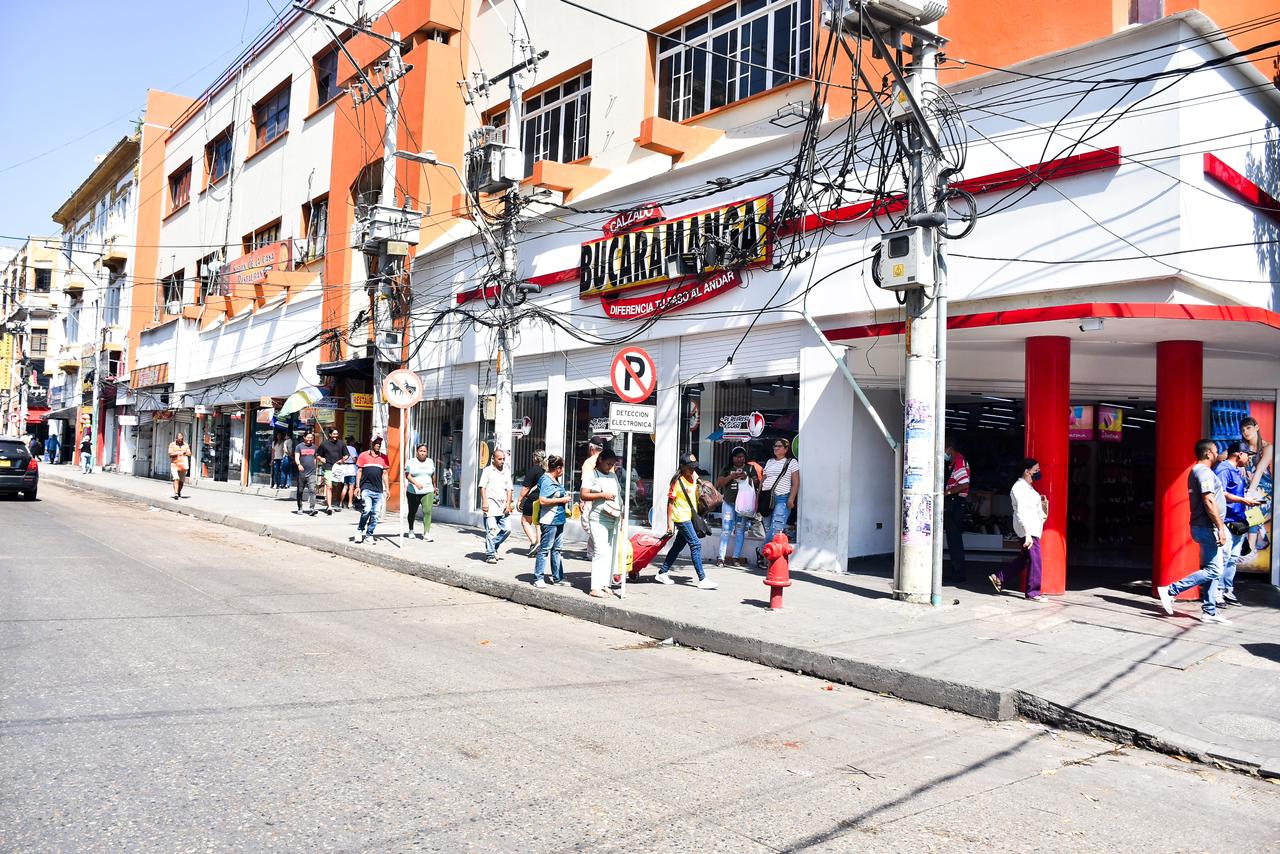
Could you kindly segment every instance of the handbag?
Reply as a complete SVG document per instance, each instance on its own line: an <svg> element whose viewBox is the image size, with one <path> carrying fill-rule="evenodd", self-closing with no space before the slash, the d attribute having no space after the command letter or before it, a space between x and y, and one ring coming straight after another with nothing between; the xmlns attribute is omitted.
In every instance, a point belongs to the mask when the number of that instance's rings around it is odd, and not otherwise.
<svg viewBox="0 0 1280 854"><path fill-rule="evenodd" d="M710 480L698 479L697 484L698 500L697 511L703 515L720 509L723 503L723 496Z"/></svg>
<svg viewBox="0 0 1280 854"><path fill-rule="evenodd" d="M759 505L766 514L772 514L774 502L774 494L777 484L789 475L789 470L794 459L789 457L783 469L774 481L772 486L766 489L761 489Z"/></svg>
<svg viewBox="0 0 1280 854"><path fill-rule="evenodd" d="M682 480L677 474L677 480L686 501L694 511L690 520L698 537L703 539L711 534L709 525L699 512L691 500Z"/></svg>

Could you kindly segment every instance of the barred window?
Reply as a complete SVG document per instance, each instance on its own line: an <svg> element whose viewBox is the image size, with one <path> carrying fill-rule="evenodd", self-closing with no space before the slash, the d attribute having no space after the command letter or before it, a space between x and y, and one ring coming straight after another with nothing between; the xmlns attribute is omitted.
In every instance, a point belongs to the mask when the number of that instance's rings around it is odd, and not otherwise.
<svg viewBox="0 0 1280 854"><path fill-rule="evenodd" d="M520 144L524 154L526 176L532 174L533 164L539 160L570 162L587 156L589 143L591 84L591 71L587 72L525 100ZM505 111L491 119L494 126L505 128L507 117Z"/></svg>
<svg viewBox="0 0 1280 854"><path fill-rule="evenodd" d="M673 121L681 121L812 74L813 30L813 4L807 0L737 0L666 34L659 40L657 81L659 117Z"/></svg>

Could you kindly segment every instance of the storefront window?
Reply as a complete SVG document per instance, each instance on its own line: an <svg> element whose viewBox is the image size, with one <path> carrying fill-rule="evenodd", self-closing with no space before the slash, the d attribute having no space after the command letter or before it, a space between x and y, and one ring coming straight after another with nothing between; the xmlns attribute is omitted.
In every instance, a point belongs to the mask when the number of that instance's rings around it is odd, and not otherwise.
<svg viewBox="0 0 1280 854"><path fill-rule="evenodd" d="M600 436L606 439L609 446L622 458L625 453L625 436L614 437L608 428L609 402L621 402L620 398L610 392L597 390L570 393L566 397L566 435L565 439L566 485L575 492L581 488L581 466L588 453L588 440L593 436ZM632 440L632 460L623 459L623 470L629 479L631 492L629 520L633 523L650 526L654 491L654 439L652 435L634 434ZM656 395L651 395L645 404L656 405ZM668 479L672 473L665 473Z"/></svg>
<svg viewBox="0 0 1280 854"><path fill-rule="evenodd" d="M533 451L546 449L547 392L542 391L516 393L514 397L512 447L512 473L517 483L523 478L531 462Z"/></svg>
<svg viewBox="0 0 1280 854"><path fill-rule="evenodd" d="M781 376L709 382L685 386L682 390L680 453L692 452L698 456L701 472L713 478L729 465L733 447L742 446L747 450L748 459L763 468L771 457L774 439L784 438L792 443L797 458L801 449L796 445L799 423L798 374ZM790 524L795 523L794 513Z"/></svg>
<svg viewBox="0 0 1280 854"><path fill-rule="evenodd" d="M463 401L459 399L426 401L415 407L414 433L411 444L414 448L419 443L427 443L429 455L436 464L437 506L459 508L463 438Z"/></svg>

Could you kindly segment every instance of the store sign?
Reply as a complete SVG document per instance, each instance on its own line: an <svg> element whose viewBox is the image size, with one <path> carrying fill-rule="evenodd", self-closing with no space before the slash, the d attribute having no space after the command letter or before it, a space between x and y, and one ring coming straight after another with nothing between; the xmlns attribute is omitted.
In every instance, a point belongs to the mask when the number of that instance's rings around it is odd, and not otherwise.
<svg viewBox="0 0 1280 854"><path fill-rule="evenodd" d="M350 398L351 408L358 410L372 410L373 406L373 395L362 393L351 393Z"/></svg>
<svg viewBox="0 0 1280 854"><path fill-rule="evenodd" d="M579 265L580 297L585 299L689 276L691 271L683 268L680 258L701 255L707 236L714 236L718 247L724 251L737 251L734 267L766 264L770 258L769 227L772 196L763 196L703 212L649 224L636 229L582 244Z"/></svg>
<svg viewBox="0 0 1280 854"><path fill-rule="evenodd" d="M606 438L612 438L612 432L609 425L610 422L608 416L590 418L588 425L588 435L597 435Z"/></svg>
<svg viewBox="0 0 1280 854"><path fill-rule="evenodd" d="M263 425L269 425L273 423L275 410L269 406L258 410L255 416L255 423Z"/></svg>
<svg viewBox="0 0 1280 854"><path fill-rule="evenodd" d="M220 295L227 296L232 294L235 286L253 285L264 281L268 272L272 270L287 270L291 263L292 241L280 241L260 248L224 265L219 273Z"/></svg>
<svg viewBox="0 0 1280 854"><path fill-rule="evenodd" d="M317 409L321 409L336 410L339 406L339 402L337 398L326 396L317 401L312 405Z"/></svg>
<svg viewBox="0 0 1280 854"><path fill-rule="evenodd" d="M153 421L162 421L173 420L175 413L171 410L159 410L154 412L153 417Z"/></svg>
<svg viewBox="0 0 1280 854"><path fill-rule="evenodd" d="M131 372L130 387L136 389L167 384L168 378L168 363L159 364L135 369Z"/></svg>
<svg viewBox="0 0 1280 854"><path fill-rule="evenodd" d="M137 415L118 415L116 420L119 426L128 427L137 426L139 420Z"/></svg>
<svg viewBox="0 0 1280 854"><path fill-rule="evenodd" d="M206 416L210 414L208 406L204 405L195 405L194 408L194 414L197 416Z"/></svg>
<svg viewBox="0 0 1280 854"><path fill-rule="evenodd" d="M614 319L643 319L706 301L717 295L727 292L741 285L743 281L737 270L727 270L716 274L704 281L694 281L667 292L631 298L607 299L601 301L606 316Z"/></svg>
<svg viewBox="0 0 1280 854"><path fill-rule="evenodd" d="M665 216L663 208L656 204L646 204L621 213L606 222L603 227L604 234L609 237L663 220Z"/></svg>
<svg viewBox="0 0 1280 854"><path fill-rule="evenodd" d="M527 437L532 433L532 419L528 416L524 416L513 423L512 433L516 436Z"/></svg>
<svg viewBox="0 0 1280 854"><path fill-rule="evenodd" d="M609 429L615 433L634 433L651 434L656 431L656 406L611 402L609 409Z"/></svg>
<svg viewBox="0 0 1280 854"><path fill-rule="evenodd" d="M1123 423L1123 410L1117 407L1099 405L1097 411L1097 418L1098 440L1117 443L1122 441Z"/></svg>
<svg viewBox="0 0 1280 854"><path fill-rule="evenodd" d="M259 401L259 406L266 408L273 408L276 406L276 402L275 398L268 396L262 396Z"/></svg>
<svg viewBox="0 0 1280 854"><path fill-rule="evenodd" d="M1082 405L1069 407L1068 440L1073 441L1091 441L1095 438L1094 417L1094 407L1090 405Z"/></svg>
<svg viewBox="0 0 1280 854"><path fill-rule="evenodd" d="M723 439L750 439L759 438L763 433L766 426L766 421L762 413L756 411L746 415L725 415L720 418L720 427Z"/></svg>

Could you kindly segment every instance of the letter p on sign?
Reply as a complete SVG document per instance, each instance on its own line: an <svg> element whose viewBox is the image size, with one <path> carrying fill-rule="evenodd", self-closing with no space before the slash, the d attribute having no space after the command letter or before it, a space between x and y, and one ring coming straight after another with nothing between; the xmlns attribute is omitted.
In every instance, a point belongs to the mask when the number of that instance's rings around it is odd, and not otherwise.
<svg viewBox="0 0 1280 854"><path fill-rule="evenodd" d="M638 347L627 347L616 354L611 365L611 377L613 390L626 403L640 403L649 398L656 388L656 369L653 361L647 352Z"/></svg>

